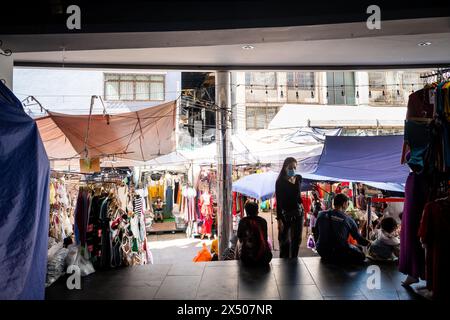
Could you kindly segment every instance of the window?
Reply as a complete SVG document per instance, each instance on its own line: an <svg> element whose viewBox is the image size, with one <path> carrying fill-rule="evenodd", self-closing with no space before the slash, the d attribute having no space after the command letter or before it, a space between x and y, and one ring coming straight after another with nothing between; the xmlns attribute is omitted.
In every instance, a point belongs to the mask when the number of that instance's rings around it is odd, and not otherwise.
<svg viewBox="0 0 450 320"><path fill-rule="evenodd" d="M149 74L114 74L104 73L104 96L105 100L114 101L163 101L165 98L165 75Z"/></svg>
<svg viewBox="0 0 450 320"><path fill-rule="evenodd" d="M381 89L385 89L386 81L386 73L384 72L369 72L368 77L369 75L369 83L370 89L374 90Z"/></svg>
<svg viewBox="0 0 450 320"><path fill-rule="evenodd" d="M315 85L315 76L314 72L288 72L287 75L287 85L289 88L293 88L298 87L299 89L310 90L312 86L313 88Z"/></svg>
<svg viewBox="0 0 450 320"><path fill-rule="evenodd" d="M402 85L405 90L416 90L422 87L426 82L427 81L421 78L420 77L420 73L418 72L403 72L402 75Z"/></svg>
<svg viewBox="0 0 450 320"><path fill-rule="evenodd" d="M274 72L249 72L251 73L246 73L246 86L250 86L252 85L256 87L263 87L267 86L267 88L272 89L276 88L276 73Z"/></svg>
<svg viewBox="0 0 450 320"><path fill-rule="evenodd" d="M273 118L274 118L278 111L278 107L246 107L246 129L266 129Z"/></svg>
<svg viewBox="0 0 450 320"><path fill-rule="evenodd" d="M355 92L355 81L353 72L327 72L327 92L328 104L343 105L356 105Z"/></svg>

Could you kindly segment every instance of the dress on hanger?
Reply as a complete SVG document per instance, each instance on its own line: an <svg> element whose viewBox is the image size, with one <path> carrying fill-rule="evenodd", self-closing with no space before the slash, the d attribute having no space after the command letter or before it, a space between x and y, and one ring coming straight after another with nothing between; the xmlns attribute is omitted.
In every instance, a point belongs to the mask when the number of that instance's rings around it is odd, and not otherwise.
<svg viewBox="0 0 450 320"><path fill-rule="evenodd" d="M50 201L50 205L51 205L55 204L56 200L56 192L54 184L54 182L51 182L50 184L49 195Z"/></svg>
<svg viewBox="0 0 450 320"><path fill-rule="evenodd" d="M213 214L212 202L211 195L206 192L202 194L201 199L201 211L202 217L204 221L204 234L212 234Z"/></svg>
<svg viewBox="0 0 450 320"><path fill-rule="evenodd" d="M450 242L449 238L450 230L450 200L447 198L429 202L425 207L419 231L420 238L426 247L426 273L427 287L433 294L433 298L437 300L449 301L450 297L449 287L450 283Z"/></svg>
<svg viewBox="0 0 450 320"><path fill-rule="evenodd" d="M417 279L425 279L425 253L419 238L418 233L421 219L427 196L427 189L426 178L423 176L412 172L408 176L405 187L405 200L401 223L400 244L399 271Z"/></svg>
<svg viewBox="0 0 450 320"><path fill-rule="evenodd" d="M125 211L127 207L127 194L128 196L127 187L125 186L119 186L117 190L117 195L120 202L120 208Z"/></svg>

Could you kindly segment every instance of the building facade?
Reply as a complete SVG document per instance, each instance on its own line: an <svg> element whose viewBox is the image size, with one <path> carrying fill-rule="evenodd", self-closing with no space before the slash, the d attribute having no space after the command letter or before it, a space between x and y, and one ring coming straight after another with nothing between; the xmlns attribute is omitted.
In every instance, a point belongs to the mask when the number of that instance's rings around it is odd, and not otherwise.
<svg viewBox="0 0 450 320"><path fill-rule="evenodd" d="M333 105L347 105L356 106L360 105L377 106L406 106L410 92L423 88L424 80L420 78L421 73L429 70L408 70L406 71L354 71L310 72L297 71L283 72L236 72L232 74L233 128L235 132L258 130L267 128L270 122L284 104Z"/></svg>
<svg viewBox="0 0 450 320"><path fill-rule="evenodd" d="M102 98L94 100L93 113L102 113L105 107L107 113L117 113L134 111L177 99L181 92L181 72L171 71L167 72L147 70L112 70L51 68L53 69L31 68L14 68L14 76L13 90L17 97L21 100L33 95L44 108L52 111L71 114L85 114L89 113L92 95ZM31 101L25 104L25 110L31 115L37 117L45 114L38 105Z"/></svg>
<svg viewBox="0 0 450 320"><path fill-rule="evenodd" d="M14 75L13 91L21 100L33 95L46 109L58 112L73 114L84 114L89 113L92 95L98 96L103 99L96 99L93 106L93 113L117 113L134 111L144 108L180 98L182 92L194 92L192 101L181 99L179 118L179 147L189 149L213 142L215 137L215 113L198 105L194 99L214 101L214 73L184 72L176 71L69 69L14 68ZM233 133L265 129L284 104L375 106L406 106L409 93L422 87L424 82L419 75L430 70L393 70L391 71L341 71L319 72L305 71L271 72L232 72L232 81L231 96ZM46 114L35 102L31 101L24 107L30 115L36 117ZM358 134L362 131L347 129L346 134Z"/></svg>

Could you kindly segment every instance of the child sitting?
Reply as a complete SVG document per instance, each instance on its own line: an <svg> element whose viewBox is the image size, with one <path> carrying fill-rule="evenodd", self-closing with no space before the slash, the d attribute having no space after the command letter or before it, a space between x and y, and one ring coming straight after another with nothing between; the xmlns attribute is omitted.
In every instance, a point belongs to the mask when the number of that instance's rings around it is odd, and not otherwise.
<svg viewBox="0 0 450 320"><path fill-rule="evenodd" d="M156 202L155 203L155 222L158 222L159 219L162 223L164 221L163 212L164 203L163 202L160 197L158 197Z"/></svg>
<svg viewBox="0 0 450 320"><path fill-rule="evenodd" d="M399 255L399 251L400 241L397 230L398 226L397 222L391 217L386 217L381 220L381 228L376 230L375 229L374 240L372 244L369 249L369 254L371 258L379 260L396 260Z"/></svg>

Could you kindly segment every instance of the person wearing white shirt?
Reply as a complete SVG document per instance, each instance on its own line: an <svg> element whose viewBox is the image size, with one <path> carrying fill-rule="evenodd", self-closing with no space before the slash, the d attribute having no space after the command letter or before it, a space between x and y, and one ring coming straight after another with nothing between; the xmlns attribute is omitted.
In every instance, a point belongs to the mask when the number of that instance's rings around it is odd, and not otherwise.
<svg viewBox="0 0 450 320"><path fill-rule="evenodd" d="M374 234L374 240L372 244L369 249L369 254L372 258L382 260L394 260L398 258L399 254L400 239L397 231L398 229L398 225L395 219L391 217L386 217L382 219L380 224L381 228L376 230Z"/></svg>

